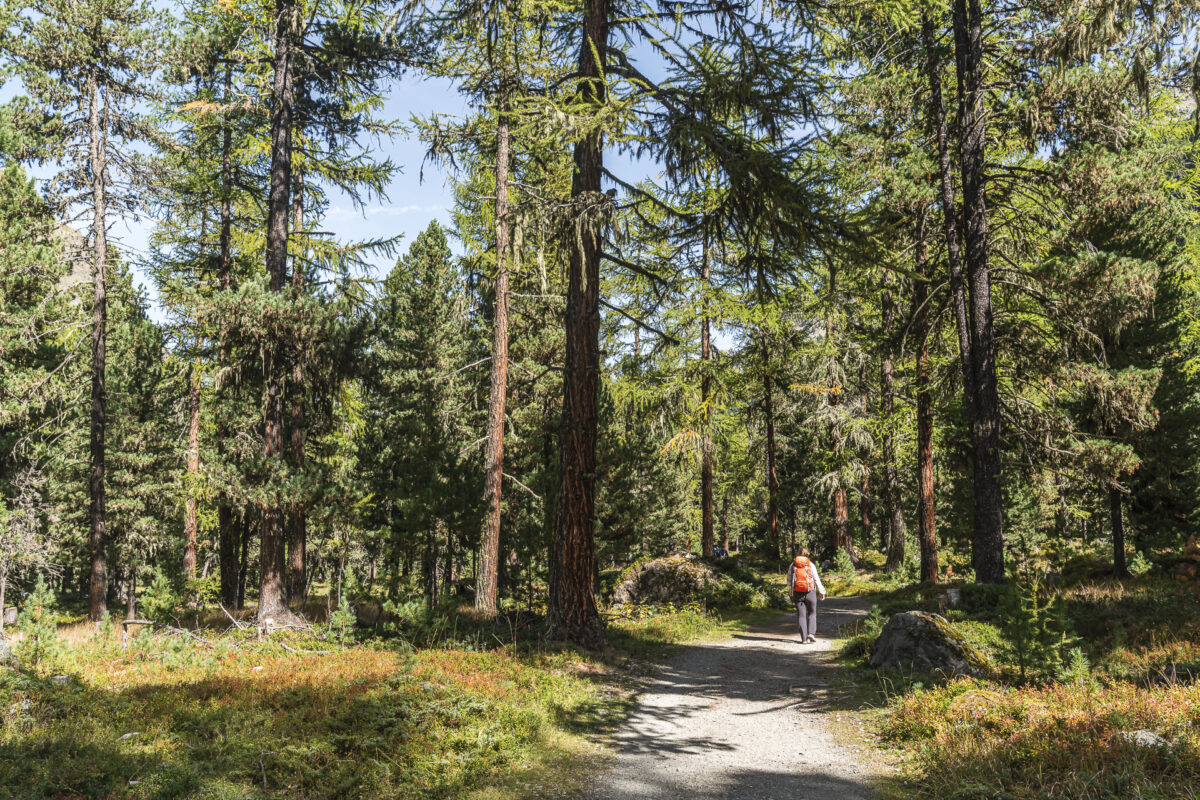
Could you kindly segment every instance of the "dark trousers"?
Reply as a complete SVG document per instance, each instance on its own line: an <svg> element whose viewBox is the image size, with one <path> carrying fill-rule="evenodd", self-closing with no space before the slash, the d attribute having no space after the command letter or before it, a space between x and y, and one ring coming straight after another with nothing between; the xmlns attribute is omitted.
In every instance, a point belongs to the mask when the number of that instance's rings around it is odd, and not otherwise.
<svg viewBox="0 0 1200 800"><path fill-rule="evenodd" d="M817 627L817 593L814 589L804 594L793 592L792 597L796 606L799 631L803 639L816 635Z"/></svg>

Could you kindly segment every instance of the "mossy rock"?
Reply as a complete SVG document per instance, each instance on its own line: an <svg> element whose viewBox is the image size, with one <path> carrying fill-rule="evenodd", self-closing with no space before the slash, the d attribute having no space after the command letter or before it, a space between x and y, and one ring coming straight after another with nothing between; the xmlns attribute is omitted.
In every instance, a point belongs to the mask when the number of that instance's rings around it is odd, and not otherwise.
<svg viewBox="0 0 1200 800"><path fill-rule="evenodd" d="M639 563L628 569L614 589L612 599L613 606L629 604L647 604L651 605L682 604L705 597L708 591L720 584L721 576L711 567L694 556L674 555Z"/></svg>
<svg viewBox="0 0 1200 800"><path fill-rule="evenodd" d="M936 614L919 611L910 611L892 615L872 647L871 666L880 669L896 668L926 674L935 674L947 677L964 675L977 676L989 674L993 670L986 656L967 641L966 637L944 618Z"/></svg>

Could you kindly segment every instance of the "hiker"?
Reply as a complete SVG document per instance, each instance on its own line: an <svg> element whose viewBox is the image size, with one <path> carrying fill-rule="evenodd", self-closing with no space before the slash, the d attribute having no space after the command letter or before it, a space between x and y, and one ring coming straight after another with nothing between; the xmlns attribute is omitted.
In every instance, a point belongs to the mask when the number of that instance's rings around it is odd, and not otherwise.
<svg viewBox="0 0 1200 800"><path fill-rule="evenodd" d="M802 548L799 555L794 559L789 571L788 580L791 590L792 601L796 606L799 631L802 637L801 642L805 644L815 642L817 601L825 599L826 593L815 564L810 560L808 548Z"/></svg>

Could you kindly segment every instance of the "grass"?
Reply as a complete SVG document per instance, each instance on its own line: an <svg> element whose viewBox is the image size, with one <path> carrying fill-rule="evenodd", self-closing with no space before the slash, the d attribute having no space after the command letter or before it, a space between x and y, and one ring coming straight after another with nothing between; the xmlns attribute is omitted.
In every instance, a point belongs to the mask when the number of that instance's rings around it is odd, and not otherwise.
<svg viewBox="0 0 1200 800"><path fill-rule="evenodd" d="M865 708L881 742L897 750L903 767L888 796L925 800L1002 798L1024 800L1095 798L1200 798L1200 682L1200 606L1163 577L1145 577L1118 582L1087 575L1078 583L1053 588L1071 645L1080 651L1060 672L1023 683L1016 679L1013 650L1000 619L1000 587L963 586L963 604L947 612L937 601L945 586L903 585L886 590L887 579L859 575L857 582L877 605L873 614L845 635L840 649L852 687L848 704ZM997 663L997 672L988 679L960 679L947 682L903 672L875 672L864 667L872 643L890 614L910 608L945 612L959 631ZM1144 729L1162 736L1167 744L1160 747L1138 747L1119 734Z"/></svg>
<svg viewBox="0 0 1200 800"><path fill-rule="evenodd" d="M34 672L0 668L0 798L200 798L207 800L362 798L556 798L578 791L603 753L589 737L619 725L631 708L632 692L622 669L632 659L650 659L679 642L721 634L764 612L733 613L722 619L698 606L652 611L643 609L609 621L610 649L600 654L546 646L536 639L537 625L526 617L482 621L467 610L451 609L439 624L411 625L404 634L341 646L300 633L276 635L259 642L253 631L197 630L206 643L186 636L141 635L122 648L119 631L96 635L94 625L64 625L59 650Z"/></svg>

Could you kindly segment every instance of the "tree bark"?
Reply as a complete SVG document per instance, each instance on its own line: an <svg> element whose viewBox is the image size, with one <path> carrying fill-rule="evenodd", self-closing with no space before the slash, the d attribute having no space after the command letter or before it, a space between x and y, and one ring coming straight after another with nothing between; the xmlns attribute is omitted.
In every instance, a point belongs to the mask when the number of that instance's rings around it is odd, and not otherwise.
<svg viewBox="0 0 1200 800"><path fill-rule="evenodd" d="M778 530L778 485L776 467L776 455L775 424L773 402L773 383L770 367L769 348L765 331L759 331L759 338L762 366L764 423L766 435L767 487L768 491L767 506L767 527L769 556L773 559L780 559L780 546ZM756 276L756 292L759 309L765 309L766 297L766 278L763 265L759 263Z"/></svg>
<svg viewBox="0 0 1200 800"><path fill-rule="evenodd" d="M232 215L231 206L232 184L232 128L228 117L222 119L220 223L218 273L221 292L227 297L232 286ZM238 558L239 536L234 524L232 503L228 492L222 490L218 497L218 540L220 567L221 598L224 605L238 607L239 562ZM226 467L227 440L230 434L226 414L216 414L216 445L222 470ZM218 375L222 376L229 363L228 326L223 317L220 323L218 351ZM223 105L228 109L232 101L232 66L227 64L224 79ZM222 386L219 380L217 384L218 391Z"/></svg>
<svg viewBox="0 0 1200 800"><path fill-rule="evenodd" d="M237 572L237 591L236 608L245 609L246 586L249 572L249 558L248 547L251 534L249 514L249 509L245 509L239 516L240 518L238 527L240 543L240 555Z"/></svg>
<svg viewBox="0 0 1200 800"><path fill-rule="evenodd" d="M89 589L89 619L100 622L107 610L105 441L107 396L106 391L106 337L107 329L106 284L107 249L106 230L106 208L107 196L105 182L106 166L105 133L103 129L100 91L95 67L88 80L89 102L89 167L91 172L93 255L93 317L89 446L90 462L89 492L90 496L89 520L90 524L89 543L91 562Z"/></svg>
<svg viewBox="0 0 1200 800"><path fill-rule="evenodd" d="M862 477L860 483L860 491L859 508L864 542L870 542L872 535L872 513L870 495L871 486L869 464L871 453L870 448L865 448L860 454L862 461ZM860 366L859 383L861 388L860 401L860 413L864 419L869 417L869 387L867 377L867 362L865 358ZM881 551L886 552L886 537L881 535Z"/></svg>
<svg viewBox="0 0 1200 800"><path fill-rule="evenodd" d="M8 578L7 570L0 572L0 634L2 634L4 629L4 612L6 607L5 603Z"/></svg>
<svg viewBox="0 0 1200 800"><path fill-rule="evenodd" d="M849 522L849 508L846 488L839 483L833 495L834 547L834 554L839 549L844 549L850 557L851 561L857 566L859 561L858 555L854 547ZM836 425L831 432L832 448L835 453L839 451L841 446L841 432ZM830 387L830 405L836 407L840 404L840 387Z"/></svg>
<svg viewBox="0 0 1200 800"><path fill-rule="evenodd" d="M131 568L127 585L126 602L126 620L137 619L136 590L136 568Z"/></svg>
<svg viewBox="0 0 1200 800"><path fill-rule="evenodd" d="M293 77L293 40L297 14L294 0L276 0L272 101L270 120L270 138L271 154L266 247L266 260L270 292L281 295L285 290L288 248L288 228L292 171ZM292 620L286 602L285 565L284 509L279 497L269 496L263 507L260 546L260 594L257 614L260 620L272 619L276 624ZM283 411L282 348L279 342L268 342L264 347L264 457L270 471L277 475L283 472Z"/></svg>
<svg viewBox="0 0 1200 800"><path fill-rule="evenodd" d="M510 127L507 104L501 100L497 121L496 202L496 260L497 268L490 376L488 416L486 435L484 503L487 509L480 549L479 569L477 574L475 607L487 614L495 614L498 606L498 576L502 502L503 463L508 366L509 323L509 256L510 238L509 199Z"/></svg>
<svg viewBox="0 0 1200 800"><path fill-rule="evenodd" d="M976 581L980 583L998 583L1004 580L1004 564L1000 448L1000 417L990 280L986 190L986 132L985 89L983 84L982 11L980 0L955 0L954 21L961 99L960 142L965 224L965 249L970 293L971 363L975 379L974 416L972 431L974 455L974 528L973 559Z"/></svg>
<svg viewBox="0 0 1200 800"><path fill-rule="evenodd" d="M1113 552L1113 563L1115 576L1123 578L1129 576L1126 560L1125 547L1125 530L1122 494L1119 488L1114 484L1110 484L1108 490L1112 530Z"/></svg>
<svg viewBox="0 0 1200 800"><path fill-rule="evenodd" d="M303 501L290 506L288 517L288 579L287 600L293 607L303 607L307 586L306 575L306 542L307 538L306 511ZM290 430L290 452L293 470L297 474L303 474L306 461L307 425L305 403L305 377L302 351L298 348L294 354L289 391L291 403ZM304 226L304 173L298 167L294 173L292 205L293 232L301 232ZM305 288L303 264L293 257L292 286L298 301Z"/></svg>
<svg viewBox="0 0 1200 800"><path fill-rule="evenodd" d="M881 395L883 424L882 433L882 455L884 464L885 496L888 519L888 542L885 572L894 574L902 567L905 551L906 527L903 515L893 424L895 390L894 371L896 344L896 305L892 290L891 273L885 269L881 278L881 303L883 336L885 350L881 366L882 391Z"/></svg>
<svg viewBox="0 0 1200 800"><path fill-rule="evenodd" d="M565 319L566 327L563 416L555 550L557 569L553 576L548 614L549 638L570 640L588 648L604 644L604 627L595 602L594 506L599 362L599 271L602 231L594 219L601 204L609 202L601 193L603 146L600 130L589 130L575 146L572 198L581 217L574 242L569 246L570 257ZM605 88L600 59L606 59L609 31L609 0L585 0L578 66L582 82L580 92L585 103L603 103Z"/></svg>
<svg viewBox="0 0 1200 800"><path fill-rule="evenodd" d="M922 582L934 583L938 582L938 547L935 524L935 503L933 461L933 408L930 387L930 359L929 346L930 326L928 309L930 269L927 254L926 209L922 208L918 214L915 256L917 277L913 287L913 314L915 334L917 338L916 372L917 428L916 457L917 461L918 513L920 560L920 578Z"/></svg>
<svg viewBox="0 0 1200 800"><path fill-rule="evenodd" d="M702 246L701 276L703 297L702 302L704 312L701 335L701 394L703 425L701 453L701 487L702 533L701 554L705 557L712 557L715 544L713 496L713 447L711 427L712 413L712 366L709 305L708 297L711 267L708 234L706 229Z"/></svg>
<svg viewBox="0 0 1200 800"><path fill-rule="evenodd" d="M200 377L197 365L193 362L189 400L189 415L186 471L187 469L187 495L185 503L185 539L182 568L185 580L194 580L196 576L197 538L198 529L196 488L199 472L199 447L201 390Z"/></svg>

